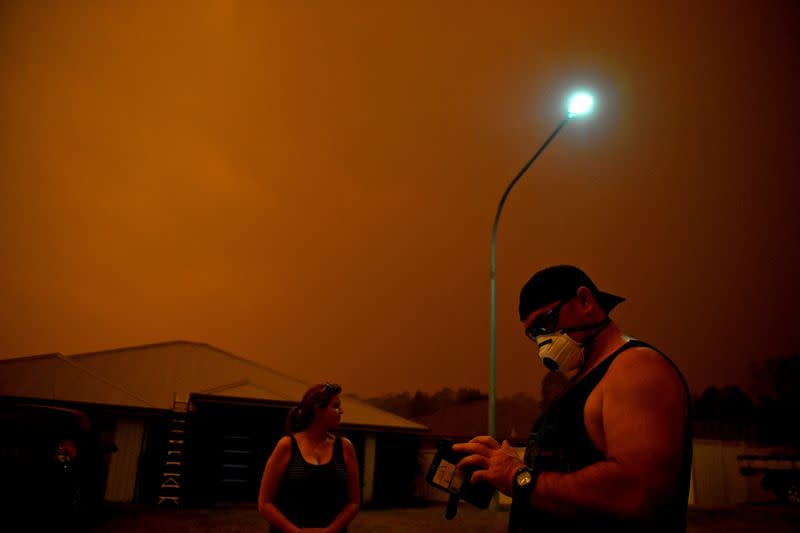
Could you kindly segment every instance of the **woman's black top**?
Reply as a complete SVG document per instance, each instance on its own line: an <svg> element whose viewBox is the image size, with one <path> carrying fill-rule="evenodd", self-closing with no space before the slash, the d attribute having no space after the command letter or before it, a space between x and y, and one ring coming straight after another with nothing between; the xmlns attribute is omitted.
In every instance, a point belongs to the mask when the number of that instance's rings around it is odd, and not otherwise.
<svg viewBox="0 0 800 533"><path fill-rule="evenodd" d="M311 464L303 458L294 435L291 435L291 456L284 475L280 483L275 505L293 524L301 528L324 528L331 524L348 502L347 472L344 460L341 437L335 437L332 459L324 464ZM270 532L280 532L281 530L272 525Z"/></svg>

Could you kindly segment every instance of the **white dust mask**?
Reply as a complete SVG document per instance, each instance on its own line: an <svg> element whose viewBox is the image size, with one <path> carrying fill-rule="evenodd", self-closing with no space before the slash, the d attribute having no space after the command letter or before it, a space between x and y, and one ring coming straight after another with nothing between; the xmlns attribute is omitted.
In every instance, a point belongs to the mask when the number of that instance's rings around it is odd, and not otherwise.
<svg viewBox="0 0 800 533"><path fill-rule="evenodd" d="M587 327L565 329L549 334L539 335L535 338L539 351L539 356L544 364L549 370L566 374L579 370L584 364L586 348L611 320L607 319ZM570 337L567 332L592 330L596 328L600 328L580 343Z"/></svg>
<svg viewBox="0 0 800 533"><path fill-rule="evenodd" d="M552 334L537 336L536 341L539 348L539 356L546 367L550 370L567 374L578 369L583 365L585 345L577 342L563 332L552 333Z"/></svg>

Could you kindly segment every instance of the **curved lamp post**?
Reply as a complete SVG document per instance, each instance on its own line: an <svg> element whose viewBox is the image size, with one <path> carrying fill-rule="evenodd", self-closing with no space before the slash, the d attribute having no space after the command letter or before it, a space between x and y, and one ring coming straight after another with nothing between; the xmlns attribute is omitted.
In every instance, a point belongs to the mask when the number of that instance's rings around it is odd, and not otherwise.
<svg viewBox="0 0 800 533"><path fill-rule="evenodd" d="M496 323L496 292L495 283L496 263L495 259L496 237L499 220L505 202L511 190L533 163L551 142L570 119L588 114L593 109L593 98L588 92L577 92L569 99L567 112L564 118L541 146L508 185L499 203L493 225L491 241L491 265L490 280L491 284L490 325L490 367L488 432L492 437L496 437Z"/></svg>

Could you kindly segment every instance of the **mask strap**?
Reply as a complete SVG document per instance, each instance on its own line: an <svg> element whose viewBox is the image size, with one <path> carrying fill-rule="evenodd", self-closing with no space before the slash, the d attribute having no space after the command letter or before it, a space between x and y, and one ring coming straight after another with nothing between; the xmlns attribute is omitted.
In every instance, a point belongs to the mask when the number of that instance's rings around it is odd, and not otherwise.
<svg viewBox="0 0 800 533"><path fill-rule="evenodd" d="M610 322L610 318L606 317L605 319L592 325L581 327L569 328L565 328L560 331L563 333L592 330L590 329L599 328L580 343L581 345L590 349L592 344L595 339L605 328Z"/></svg>
<svg viewBox="0 0 800 533"><path fill-rule="evenodd" d="M564 328L559 331L566 333L571 332L585 331L590 330L596 328L600 328L597 332L593 333L590 337L587 338L587 341L594 338L597 335L604 329L604 327L610 323L610 319L611 318L607 317L600 322L587 326L576 327L570 328Z"/></svg>
<svg viewBox="0 0 800 533"><path fill-rule="evenodd" d="M603 321L599 323L593 327L598 327L599 329L590 335L584 340L583 345L591 347L593 342L600 333L607 327L610 322L610 318L606 317Z"/></svg>

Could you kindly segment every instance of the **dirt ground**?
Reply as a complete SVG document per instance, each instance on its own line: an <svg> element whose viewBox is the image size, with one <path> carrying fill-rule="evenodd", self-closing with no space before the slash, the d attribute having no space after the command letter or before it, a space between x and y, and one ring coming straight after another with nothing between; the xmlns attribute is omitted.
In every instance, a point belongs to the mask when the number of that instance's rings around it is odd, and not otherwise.
<svg viewBox="0 0 800 533"><path fill-rule="evenodd" d="M117 507L109 509L97 525L89 530L93 533L154 533L163 531L174 532L218 533L262 533L267 531L267 525L254 508L237 505L216 507L212 509L169 509L140 506ZM453 522L445 520L442 505L421 508L384 510L362 510L348 530L352 533L412 532L417 533L432 531L447 533L505 532L509 513L505 510L495 512L478 510L470 506L462 506ZM773 506L765 507L743 506L711 509L691 508L689 514L689 533L767 532L772 533L795 533L800 531L800 509Z"/></svg>

